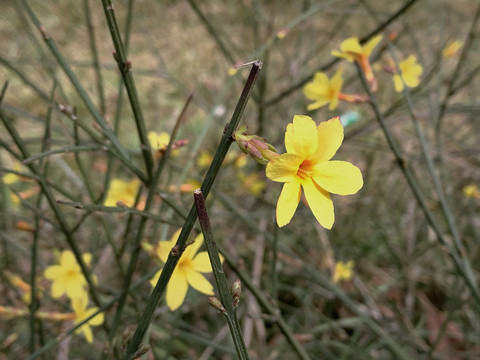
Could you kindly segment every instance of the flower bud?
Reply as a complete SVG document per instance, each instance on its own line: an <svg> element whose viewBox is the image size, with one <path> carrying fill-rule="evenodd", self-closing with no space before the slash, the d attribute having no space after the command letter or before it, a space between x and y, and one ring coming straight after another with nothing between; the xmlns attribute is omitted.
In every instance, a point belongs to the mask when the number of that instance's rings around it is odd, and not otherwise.
<svg viewBox="0 0 480 360"><path fill-rule="evenodd" d="M233 137L239 147L242 151L250 156L260 164L265 165L271 160L278 155L276 151L275 147L270 144L266 143L266 139L255 135L246 135L247 127L243 125L233 133Z"/></svg>
<svg viewBox="0 0 480 360"><path fill-rule="evenodd" d="M132 357L133 359L137 359L146 354L150 349L150 345L146 344L141 344L143 345L140 345L139 349L134 353Z"/></svg>
<svg viewBox="0 0 480 360"><path fill-rule="evenodd" d="M240 300L241 291L242 291L241 287L241 283L240 279L237 279L232 285L231 292L232 296L232 300L233 306L235 309L237 307Z"/></svg>
<svg viewBox="0 0 480 360"><path fill-rule="evenodd" d="M215 297L210 297L209 296L208 301L212 307L216 309L218 312L223 314L226 311L223 305L219 299Z"/></svg>

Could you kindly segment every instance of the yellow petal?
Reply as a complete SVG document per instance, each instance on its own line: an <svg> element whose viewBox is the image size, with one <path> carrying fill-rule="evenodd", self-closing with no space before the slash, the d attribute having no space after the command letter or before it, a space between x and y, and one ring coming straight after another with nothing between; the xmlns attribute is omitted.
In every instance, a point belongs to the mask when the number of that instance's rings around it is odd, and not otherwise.
<svg viewBox="0 0 480 360"><path fill-rule="evenodd" d="M71 251L67 250L66 250L62 252L60 259L60 265L63 267L68 268L72 268L77 266L77 263L74 255Z"/></svg>
<svg viewBox="0 0 480 360"><path fill-rule="evenodd" d="M370 39L363 47L363 51L362 51L364 55L369 56L373 50L379 43L382 39L384 37L380 34L379 34Z"/></svg>
<svg viewBox="0 0 480 360"><path fill-rule="evenodd" d="M304 158L306 158L316 150L318 145L318 139L316 135L316 124L309 116L301 115L294 115L293 122L287 125L287 129L285 135L285 145L288 154L296 154Z"/></svg>
<svg viewBox="0 0 480 360"><path fill-rule="evenodd" d="M309 83L304 87L303 92L306 97L311 100L320 100L326 98L329 91L330 82L326 74L322 72L317 72L314 77L313 81Z"/></svg>
<svg viewBox="0 0 480 360"><path fill-rule="evenodd" d="M331 96L331 100L338 99L338 96L341 91L341 90L343 83L342 74L343 76L343 68L339 67L336 72L330 81Z"/></svg>
<svg viewBox="0 0 480 360"><path fill-rule="evenodd" d="M179 308L183 304L188 288L188 284L187 279L183 273L177 270L175 270L172 275L170 280L168 283L166 293L166 301L169 308L173 311Z"/></svg>
<svg viewBox="0 0 480 360"><path fill-rule="evenodd" d="M329 161L320 163L315 166L313 179L322 188L331 193L342 195L348 195L356 193L363 185L363 180L361 172L359 168L346 161Z"/></svg>
<svg viewBox="0 0 480 360"><path fill-rule="evenodd" d="M321 162L330 160L334 156L338 149L341 145L344 137L344 132L343 127L338 116L327 121L320 123L317 128L318 143L319 145L316 152L311 156L312 162Z"/></svg>
<svg viewBox="0 0 480 360"><path fill-rule="evenodd" d="M152 287L155 287L158 281L162 271L162 269L160 269L160 270L156 272L154 276L152 277L150 281L149 281Z"/></svg>
<svg viewBox="0 0 480 360"><path fill-rule="evenodd" d="M344 53L357 54L361 54L363 49L359 42L358 38L354 37L352 37L344 40L341 44L341 51Z"/></svg>
<svg viewBox="0 0 480 360"><path fill-rule="evenodd" d="M209 257L207 252L204 251L197 254L193 260L192 265L193 269L196 271L204 273L208 273L212 272L212 268Z"/></svg>
<svg viewBox="0 0 480 360"><path fill-rule="evenodd" d="M315 102L308 105L307 104L307 109L308 111L312 111L320 108L324 106L330 102L326 99L323 100L320 100Z"/></svg>
<svg viewBox="0 0 480 360"><path fill-rule="evenodd" d="M101 325L104 321L104 314L102 313L98 313L98 314L88 321L88 325L92 326L96 326ZM94 313L98 311L98 308L96 307L94 308L90 308L86 311L84 319L89 317Z"/></svg>
<svg viewBox="0 0 480 360"><path fill-rule="evenodd" d="M404 87L402 79L400 76L401 75L394 75L392 79L393 79L395 91L398 92L402 92Z"/></svg>
<svg viewBox="0 0 480 360"><path fill-rule="evenodd" d="M266 169L266 176L273 181L280 182L287 182L291 181L296 175L299 167L303 160L300 156L293 154L286 153L276 157L268 162Z"/></svg>
<svg viewBox="0 0 480 360"><path fill-rule="evenodd" d="M60 276L61 273L62 275L62 268L58 265L53 265L46 268L44 274L47 279L53 280Z"/></svg>
<svg viewBox="0 0 480 360"><path fill-rule="evenodd" d="M51 293L52 297L56 299L61 297L65 292L65 284L61 282L57 281L56 281L52 283L51 288Z"/></svg>
<svg viewBox="0 0 480 360"><path fill-rule="evenodd" d="M175 245L177 241L182 229L180 227L173 235L170 241L159 241L157 249L157 254L161 260L165 263L167 260L170 253L172 249Z"/></svg>
<svg viewBox="0 0 480 360"><path fill-rule="evenodd" d="M92 331L90 327L90 326L87 325L89 324L85 324L79 329L84 335L88 343L92 343L93 341L93 336Z"/></svg>
<svg viewBox="0 0 480 360"><path fill-rule="evenodd" d="M288 183L285 183L283 187L280 195L277 202L276 213L277 223L280 228L288 224L293 216L297 208L301 195L301 190L300 183L295 179Z"/></svg>
<svg viewBox="0 0 480 360"><path fill-rule="evenodd" d="M333 203L328 192L319 187L311 178L307 178L302 185L305 193L305 197L310 208L315 217L322 227L329 229L333 226L334 220L334 212Z"/></svg>
<svg viewBox="0 0 480 360"><path fill-rule="evenodd" d="M343 58L350 62L353 62L354 60L353 56L352 56L348 54L343 53L337 50L333 50L332 49L331 54L336 57Z"/></svg>
<svg viewBox="0 0 480 360"><path fill-rule="evenodd" d="M200 273L195 271L189 271L187 274L187 278L188 282L193 288L202 293L208 295L214 295L213 288L212 284Z"/></svg>
<svg viewBox="0 0 480 360"><path fill-rule="evenodd" d="M339 99L338 101L338 97L337 97L333 99L332 99L329 106L329 110L332 111L336 109L338 105Z"/></svg>
<svg viewBox="0 0 480 360"><path fill-rule="evenodd" d="M182 256L189 259L193 259L198 251L199 249L202 245L204 241L203 234L199 233L195 238L193 243L186 248Z"/></svg>

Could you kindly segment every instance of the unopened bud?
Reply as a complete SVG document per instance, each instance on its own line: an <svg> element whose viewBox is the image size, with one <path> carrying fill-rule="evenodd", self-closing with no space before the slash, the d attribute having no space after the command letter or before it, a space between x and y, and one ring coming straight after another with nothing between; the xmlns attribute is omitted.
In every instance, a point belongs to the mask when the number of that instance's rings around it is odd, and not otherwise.
<svg viewBox="0 0 480 360"><path fill-rule="evenodd" d="M233 133L233 137L239 147L242 151L250 156L260 164L265 165L271 160L278 155L275 147L268 143L267 143L265 138L260 137L256 135L246 135L247 127L243 125Z"/></svg>
<svg viewBox="0 0 480 360"><path fill-rule="evenodd" d="M140 345L139 349L134 353L132 357L133 359L137 359L146 354L150 349L150 345L146 344L141 344L143 345Z"/></svg>
<svg viewBox="0 0 480 360"><path fill-rule="evenodd" d="M218 312L223 314L226 311L223 305L219 299L215 297L209 297L208 300L209 304L218 311Z"/></svg>
<svg viewBox="0 0 480 360"><path fill-rule="evenodd" d="M240 278L239 280L238 278L232 285L231 290L233 307L235 308L237 307L240 300L241 291L242 291Z"/></svg>
<svg viewBox="0 0 480 360"><path fill-rule="evenodd" d="M125 350L130 342L131 338L131 332L129 329L125 329L125 330L122 335L122 344L121 346L122 350Z"/></svg>

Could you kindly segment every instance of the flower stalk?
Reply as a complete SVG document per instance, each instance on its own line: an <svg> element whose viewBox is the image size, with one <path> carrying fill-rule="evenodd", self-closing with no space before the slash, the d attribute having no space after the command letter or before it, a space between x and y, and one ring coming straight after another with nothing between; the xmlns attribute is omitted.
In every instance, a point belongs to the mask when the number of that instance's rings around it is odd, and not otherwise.
<svg viewBox="0 0 480 360"><path fill-rule="evenodd" d="M220 298L220 301L223 306L219 311L226 317L227 321L235 347L239 359L248 359L248 352L243 337L238 319L236 315L236 305L234 308L234 301L238 306L239 288L238 282L234 287L235 293L233 296L229 288L214 238L205 204L205 201L201 190L199 189L194 192L194 198L198 217L202 230L216 283ZM220 305L217 302L217 307Z"/></svg>

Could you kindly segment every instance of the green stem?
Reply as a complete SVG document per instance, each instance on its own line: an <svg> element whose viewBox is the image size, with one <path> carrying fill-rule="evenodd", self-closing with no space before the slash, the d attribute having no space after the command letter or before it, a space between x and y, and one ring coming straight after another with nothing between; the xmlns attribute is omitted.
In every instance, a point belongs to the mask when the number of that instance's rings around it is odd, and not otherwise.
<svg viewBox="0 0 480 360"><path fill-rule="evenodd" d="M179 249L178 253L170 254L164 266L159 279L147 303L146 308L141 318L133 336L122 358L130 360L140 344L152 320L156 308L165 291L168 282L174 271L180 257L183 253L186 241L194 225L196 218L196 212L195 205L193 204L175 246ZM220 143L218 147L213 160L207 172L201 188L206 197L209 193L229 148L232 142L231 136L238 125L251 93L262 65L261 61L256 61L252 68L229 124L224 132Z"/></svg>
<svg viewBox="0 0 480 360"><path fill-rule="evenodd" d="M23 0L23 4L30 18L40 32L45 42L74 87L87 108L102 130L104 135L109 139L119 154L118 155L131 171L137 175L142 182L147 183L147 178L143 172L132 162L130 155L113 133L107 123L93 103L87 92L82 86L76 75L70 67L67 61L61 53L56 44L47 32L45 27L40 22L26 0Z"/></svg>
<svg viewBox="0 0 480 360"><path fill-rule="evenodd" d="M445 237L427 204L425 197L420 188L414 175L402 153L401 149L395 141L389 129L386 125L375 97L368 83L362 70L356 62L357 70L363 86L367 93L370 99L370 103L381 128L400 168L420 207L424 213L428 222L434 231L441 245L448 249L448 254L452 260L456 268L464 279L466 284L469 288L478 306L480 306L480 295L467 258L463 254L458 252L456 246L452 247Z"/></svg>
<svg viewBox="0 0 480 360"><path fill-rule="evenodd" d="M271 99L266 102L265 106L268 107L274 105L297 90L303 87L304 85L312 80L316 72L323 71L327 70L341 60L340 58L335 58L326 64L319 67L314 72L302 79L297 83L291 86L287 89L283 91L278 95ZM411 6L415 4L418 0L409 0L402 6L384 22L371 32L360 39L360 43L364 43L374 36L380 33L400 16L406 12Z"/></svg>
<svg viewBox="0 0 480 360"><path fill-rule="evenodd" d="M116 19L112 2L109 0L102 0L103 7L115 49L114 57L117 62L119 70L121 73L123 78L134 116L138 134L141 145L141 150L145 163L149 180L148 183L152 182L153 172L153 158L146 132L145 122L136 87L131 68L131 62L127 60L125 51Z"/></svg>
<svg viewBox="0 0 480 360"><path fill-rule="evenodd" d="M225 310L225 314L238 357L243 360L248 360L248 352L243 337L240 325L236 314L236 310L233 305L232 301L232 297L223 268L213 234L205 204L205 201L201 190L196 190L194 193L194 199L198 217L202 230L207 250L210 260L220 299Z"/></svg>
<svg viewBox="0 0 480 360"><path fill-rule="evenodd" d="M95 32L92 20L92 15L89 0L83 0L85 16L87 26L90 48L92 56L94 70L95 72L95 79L97 88L99 104L100 112L103 114L106 114L105 96L104 92L102 75L101 73L99 57L95 37Z"/></svg>

